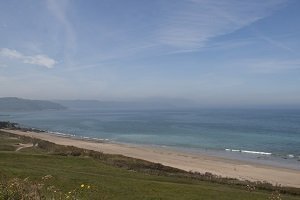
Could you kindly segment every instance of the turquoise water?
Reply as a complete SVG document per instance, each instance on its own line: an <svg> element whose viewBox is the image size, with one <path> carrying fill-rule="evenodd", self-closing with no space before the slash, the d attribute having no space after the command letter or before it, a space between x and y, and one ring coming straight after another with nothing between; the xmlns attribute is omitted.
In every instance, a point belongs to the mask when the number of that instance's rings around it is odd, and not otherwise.
<svg viewBox="0 0 300 200"><path fill-rule="evenodd" d="M157 111L116 111L66 110L64 111L22 112L18 113L0 113L0 120L7 120L20 123L24 126L33 127L50 131L94 138L100 138L120 142L139 144L156 145L166 147L178 148L189 151L197 152L201 152L239 159L246 159L273 164L278 164L300 169L300 110L179 110Z"/></svg>

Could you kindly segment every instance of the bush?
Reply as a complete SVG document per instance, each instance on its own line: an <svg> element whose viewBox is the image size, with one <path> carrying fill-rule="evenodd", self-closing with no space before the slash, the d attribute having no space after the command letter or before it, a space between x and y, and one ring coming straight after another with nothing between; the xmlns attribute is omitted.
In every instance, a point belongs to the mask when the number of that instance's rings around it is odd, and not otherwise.
<svg viewBox="0 0 300 200"><path fill-rule="evenodd" d="M29 178L22 179L18 178L9 179L2 175L0 181L0 200L40 200L45 199L45 200L49 199L53 200L60 199L58 200L69 199L73 200L78 199L90 199L90 193L97 191L91 185L87 184L82 184L75 188L71 190L65 192L53 185L49 184L49 180L53 179L52 175L47 175L43 177L37 181L30 181Z"/></svg>

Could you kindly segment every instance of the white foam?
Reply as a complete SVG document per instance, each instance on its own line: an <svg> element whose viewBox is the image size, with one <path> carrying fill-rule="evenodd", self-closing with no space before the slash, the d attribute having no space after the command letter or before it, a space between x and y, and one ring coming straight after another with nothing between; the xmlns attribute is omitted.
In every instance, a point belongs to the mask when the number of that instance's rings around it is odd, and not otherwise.
<svg viewBox="0 0 300 200"><path fill-rule="evenodd" d="M255 154L266 155L270 155L273 153L265 152L251 151L245 150L241 150L242 153L246 153Z"/></svg>
<svg viewBox="0 0 300 200"><path fill-rule="evenodd" d="M266 152L253 151L245 150L231 149L225 149L225 151L237 152L246 153L253 154L268 155L272 155L272 153Z"/></svg>
<svg viewBox="0 0 300 200"><path fill-rule="evenodd" d="M108 139L95 138L91 138L92 140L99 141L107 141Z"/></svg>
<svg viewBox="0 0 300 200"><path fill-rule="evenodd" d="M48 133L62 136L67 136L70 137L68 136L74 137L75 135L65 133L57 132L47 131Z"/></svg>

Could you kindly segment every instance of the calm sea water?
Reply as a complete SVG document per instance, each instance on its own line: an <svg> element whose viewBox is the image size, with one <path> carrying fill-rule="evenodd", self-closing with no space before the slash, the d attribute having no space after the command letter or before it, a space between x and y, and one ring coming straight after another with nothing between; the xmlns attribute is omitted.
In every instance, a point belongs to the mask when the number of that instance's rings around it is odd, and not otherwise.
<svg viewBox="0 0 300 200"><path fill-rule="evenodd" d="M276 165L283 165L289 167L300 169L300 110L192 110L154 111L116 111L67 110L61 111L22 112L16 113L0 113L0 120L7 120L20 123L24 126L33 127L50 131L94 138L108 139L117 142L122 142L136 144L156 145L166 147L178 148L186 151L201 152L239 159L253 160L257 162L264 162Z"/></svg>

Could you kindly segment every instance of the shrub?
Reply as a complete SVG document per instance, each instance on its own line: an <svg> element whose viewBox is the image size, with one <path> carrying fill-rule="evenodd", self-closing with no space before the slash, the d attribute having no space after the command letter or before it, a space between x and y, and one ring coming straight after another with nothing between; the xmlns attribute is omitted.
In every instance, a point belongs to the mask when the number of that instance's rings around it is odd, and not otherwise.
<svg viewBox="0 0 300 200"><path fill-rule="evenodd" d="M53 185L49 184L49 180L53 179L52 175L47 175L36 181L30 181L28 177L24 179L16 178L9 179L2 175L0 181L0 200L46 200L48 199L55 200L72 199L70 200L85 199L91 199L90 197L91 193L97 191L91 185L82 183L75 188L71 190L67 191L63 191L59 188Z"/></svg>

